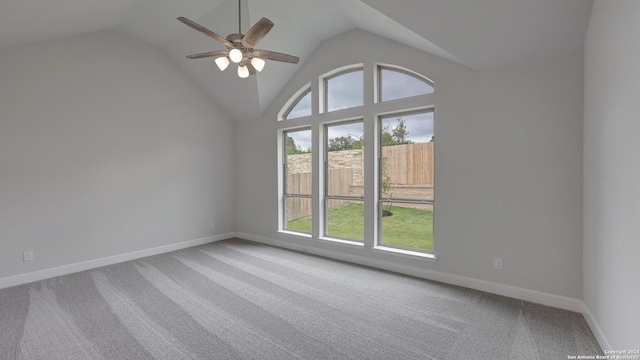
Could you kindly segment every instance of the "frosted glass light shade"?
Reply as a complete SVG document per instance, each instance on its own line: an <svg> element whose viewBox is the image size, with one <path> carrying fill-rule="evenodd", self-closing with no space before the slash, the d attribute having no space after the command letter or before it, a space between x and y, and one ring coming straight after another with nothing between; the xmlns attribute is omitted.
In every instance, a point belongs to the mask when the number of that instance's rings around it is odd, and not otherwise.
<svg viewBox="0 0 640 360"><path fill-rule="evenodd" d="M216 59L215 58L215 62L221 71L223 71L227 68L230 63L230 60L226 57L220 57Z"/></svg>
<svg viewBox="0 0 640 360"><path fill-rule="evenodd" d="M249 71L247 67L243 65L239 65L238 68L238 76L241 78L246 78L250 75Z"/></svg>
<svg viewBox="0 0 640 360"><path fill-rule="evenodd" d="M265 65L265 61L263 59L255 57L254 56L251 60L251 62L252 66L257 70L255 71L261 72L263 69Z"/></svg>
<svg viewBox="0 0 640 360"><path fill-rule="evenodd" d="M230 60L235 63L239 63L243 58L244 57L242 51L238 49L232 49L231 51L230 49L229 56Z"/></svg>

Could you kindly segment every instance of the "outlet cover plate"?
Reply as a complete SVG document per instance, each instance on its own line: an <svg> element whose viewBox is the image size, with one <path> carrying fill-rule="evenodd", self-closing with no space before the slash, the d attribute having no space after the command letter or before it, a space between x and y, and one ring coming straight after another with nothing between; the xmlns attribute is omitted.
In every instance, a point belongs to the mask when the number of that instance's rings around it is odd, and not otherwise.
<svg viewBox="0 0 640 360"><path fill-rule="evenodd" d="M32 261L33 259L33 251L24 251L23 256L23 261L25 262Z"/></svg>
<svg viewBox="0 0 640 360"><path fill-rule="evenodd" d="M498 270L502 270L503 266L503 262L501 258L495 258L494 261L494 268Z"/></svg>

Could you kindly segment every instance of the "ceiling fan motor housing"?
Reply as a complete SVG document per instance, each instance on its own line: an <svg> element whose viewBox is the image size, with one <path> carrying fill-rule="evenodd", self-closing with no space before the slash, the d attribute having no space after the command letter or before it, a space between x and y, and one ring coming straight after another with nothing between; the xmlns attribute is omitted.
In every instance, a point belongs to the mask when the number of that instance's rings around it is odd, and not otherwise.
<svg viewBox="0 0 640 360"><path fill-rule="evenodd" d="M232 43L233 43L234 47L239 48L243 48L242 41L242 40L244 36L245 35L241 34L233 33L235 34L231 34L227 35L226 39Z"/></svg>

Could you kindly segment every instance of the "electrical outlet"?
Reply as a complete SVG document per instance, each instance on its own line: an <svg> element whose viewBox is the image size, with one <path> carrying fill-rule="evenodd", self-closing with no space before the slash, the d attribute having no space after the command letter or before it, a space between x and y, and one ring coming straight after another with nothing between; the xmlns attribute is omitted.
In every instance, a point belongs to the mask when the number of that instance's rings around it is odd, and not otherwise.
<svg viewBox="0 0 640 360"><path fill-rule="evenodd" d="M503 262L501 258L495 258L494 261L494 268L500 270L502 270L503 266Z"/></svg>
<svg viewBox="0 0 640 360"><path fill-rule="evenodd" d="M25 262L32 261L34 257L33 252L34 251L24 251L23 256L23 261Z"/></svg>

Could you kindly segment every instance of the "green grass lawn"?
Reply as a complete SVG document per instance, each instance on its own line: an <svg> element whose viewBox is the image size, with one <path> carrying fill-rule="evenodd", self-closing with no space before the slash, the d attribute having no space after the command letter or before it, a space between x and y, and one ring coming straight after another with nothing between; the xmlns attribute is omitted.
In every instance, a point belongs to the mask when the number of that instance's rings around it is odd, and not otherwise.
<svg viewBox="0 0 640 360"><path fill-rule="evenodd" d="M433 212L429 210L425 210L396 206L391 206L390 210L394 215L382 218L382 244L398 246L430 252L433 252Z"/></svg>
<svg viewBox="0 0 640 360"><path fill-rule="evenodd" d="M416 209L397 206L393 206L389 209L394 215L382 218L382 245L390 245L430 252L433 252L433 211ZM363 204L351 203L330 209L329 214L328 235L337 237L363 241L364 236L363 213ZM311 217L306 217L288 222L288 229L295 231L311 232Z"/></svg>

